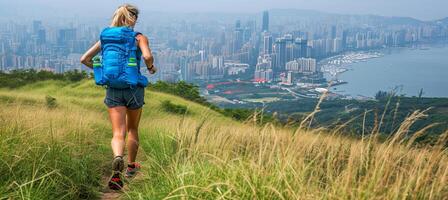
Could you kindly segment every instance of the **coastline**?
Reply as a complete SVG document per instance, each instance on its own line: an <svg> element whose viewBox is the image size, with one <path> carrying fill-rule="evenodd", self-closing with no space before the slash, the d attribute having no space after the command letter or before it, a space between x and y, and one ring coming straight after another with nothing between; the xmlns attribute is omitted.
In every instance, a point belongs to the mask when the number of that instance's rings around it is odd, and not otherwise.
<svg viewBox="0 0 448 200"><path fill-rule="evenodd" d="M361 62L365 62L371 59L383 57L385 54L378 50L367 50L363 51L350 51L343 54L330 57L319 62L320 67L322 72L332 76L331 78L336 78L336 81L338 75L347 71L351 70L351 65L357 63ZM330 79L333 80L335 79Z"/></svg>
<svg viewBox="0 0 448 200"><path fill-rule="evenodd" d="M429 50L432 48L443 48L448 47L448 41L444 41L440 43L431 42L427 43L421 43L404 46L398 47L388 47L378 48L363 50L352 50L343 52L340 54L329 57L318 61L318 64L324 74L332 74L332 72L328 70L327 66L339 68L338 75L352 69L350 65L360 62L366 62L372 59L380 58L387 55L401 51L406 50ZM348 55L348 59L340 63L336 63L340 58ZM351 56L355 56L355 58L350 58Z"/></svg>
<svg viewBox="0 0 448 200"><path fill-rule="evenodd" d="M362 95L358 94L350 93L350 91L345 91L344 88L352 88L360 85L354 85L353 81L347 80L346 72L350 72L353 77L357 73L362 73L357 70L366 70L359 68L359 65L372 67L373 62L378 66L378 70L371 74L377 75L377 72L390 78L397 77L403 79L409 79L402 77L411 75L414 76L424 76L417 73L413 74L413 72L405 68L402 74L394 76L389 76L382 71L387 70L392 70L389 68L398 68L394 70L404 68L400 62L394 62L382 63L383 61L371 61L378 58L383 60L385 56L387 60L391 60L390 56L400 56L399 54L404 53L405 55L410 54L417 56L428 56L427 61L434 61L429 57L433 51L446 51L442 49L448 48L448 43L444 42L445 43L411 45L403 47L396 47L358 51L351 51L324 59L319 62L321 69L328 81L337 81L345 84L341 87L331 87L331 91L336 94L344 96L347 98L358 98L362 99L369 98L373 98L374 94L367 94ZM448 97L444 92L434 93L433 91L437 89L440 84L435 83L429 84L422 84L422 88L432 91L428 97L440 97L444 98ZM406 87L411 88L410 83L409 85L403 84L398 84L396 85L389 85L388 88L397 87ZM403 91L401 88L399 92L401 92L406 95L415 95L413 90L411 91ZM429 62L419 66L432 65ZM378 91L385 88L384 87L380 87L378 83ZM436 70L440 70L440 64L436 66ZM417 82L411 86L416 87L419 83ZM415 63L405 63L412 66ZM409 60L413 58L410 56L410 59L404 58L402 59ZM436 73L437 78L440 78L440 75ZM376 81L371 84L376 85ZM371 68L369 72L373 72ZM389 82L387 78L385 82ZM437 57L436 60L440 60ZM441 69L445 70L446 68Z"/></svg>

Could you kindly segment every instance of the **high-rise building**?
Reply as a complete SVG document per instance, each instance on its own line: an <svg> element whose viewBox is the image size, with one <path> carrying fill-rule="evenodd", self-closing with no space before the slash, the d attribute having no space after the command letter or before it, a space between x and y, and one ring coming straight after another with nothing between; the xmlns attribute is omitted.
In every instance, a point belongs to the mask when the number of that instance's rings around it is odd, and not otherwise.
<svg viewBox="0 0 448 200"><path fill-rule="evenodd" d="M288 62L292 60L294 60L295 52L297 49L295 44L293 43L291 43L287 42L286 47L286 62Z"/></svg>
<svg viewBox="0 0 448 200"><path fill-rule="evenodd" d="M181 75L181 80L186 81L191 81L193 79L192 74L191 66L189 58L185 57L180 57L182 58L179 58L180 67Z"/></svg>
<svg viewBox="0 0 448 200"><path fill-rule="evenodd" d="M345 29L342 33L342 48L344 51L347 47L347 41L348 31L346 30Z"/></svg>
<svg viewBox="0 0 448 200"><path fill-rule="evenodd" d="M324 41L325 47L325 53L324 55L326 56L330 54L333 50L333 43L334 45L333 39L327 39Z"/></svg>
<svg viewBox="0 0 448 200"><path fill-rule="evenodd" d="M235 24L235 28L238 29L242 28L241 27L241 21L239 20L237 20Z"/></svg>
<svg viewBox="0 0 448 200"><path fill-rule="evenodd" d="M42 21L36 20L34 20L33 23L33 33L35 34L39 33L38 32L42 27Z"/></svg>
<svg viewBox="0 0 448 200"><path fill-rule="evenodd" d="M297 38L295 41L296 48L297 48L295 52L294 53L294 57L295 59L303 57L308 57L307 51L308 41L305 39Z"/></svg>
<svg viewBox="0 0 448 200"><path fill-rule="evenodd" d="M273 79L272 60L272 59L269 55L265 54L266 55L261 56L258 58L258 62L256 66L254 77L255 82L271 82Z"/></svg>
<svg viewBox="0 0 448 200"><path fill-rule="evenodd" d="M212 68L220 70L223 70L224 66L224 58L221 56L216 56L212 57Z"/></svg>
<svg viewBox="0 0 448 200"><path fill-rule="evenodd" d="M356 47L357 49L361 49L366 48L367 45L366 34L361 33L357 33L356 36Z"/></svg>
<svg viewBox="0 0 448 200"><path fill-rule="evenodd" d="M6 55L0 55L0 71L5 71L7 66L7 64Z"/></svg>
<svg viewBox="0 0 448 200"><path fill-rule="evenodd" d="M58 37L57 40L58 45L66 45L75 40L76 40L76 29L60 29L58 33Z"/></svg>
<svg viewBox="0 0 448 200"><path fill-rule="evenodd" d="M287 55L286 54L286 40L283 38L278 38L275 43L275 50L276 58L274 70L275 72L282 71L285 67Z"/></svg>
<svg viewBox="0 0 448 200"><path fill-rule="evenodd" d="M273 40L272 36L269 34L265 34L263 38L263 54L272 54ZM266 31L265 33L267 33Z"/></svg>
<svg viewBox="0 0 448 200"><path fill-rule="evenodd" d="M292 35L291 34L287 34L283 37L286 44L286 50L285 55L286 53L285 63L294 59L294 40Z"/></svg>
<svg viewBox="0 0 448 200"><path fill-rule="evenodd" d="M342 40L339 38L335 38L333 41L333 48L332 53L338 53L342 51Z"/></svg>
<svg viewBox="0 0 448 200"><path fill-rule="evenodd" d="M202 79L207 79L209 74L209 63L207 62L199 61L195 61L194 63L193 61L194 71L197 76L197 78Z"/></svg>
<svg viewBox="0 0 448 200"><path fill-rule="evenodd" d="M269 13L268 11L264 11L263 14L263 19L262 28L262 32L265 31L269 31Z"/></svg>
<svg viewBox="0 0 448 200"><path fill-rule="evenodd" d="M240 20L238 20L236 21L235 30L233 36L233 45L232 52L233 54L237 54L241 48L243 44L244 38L244 31L241 27L241 23Z"/></svg>
<svg viewBox="0 0 448 200"><path fill-rule="evenodd" d="M335 26L331 26L331 36L330 34L331 39L335 39L337 36L337 27Z"/></svg>
<svg viewBox="0 0 448 200"><path fill-rule="evenodd" d="M288 62L286 65L286 70L288 71L304 73L314 73L318 72L317 64L316 59L308 58L299 58L299 59L292 61Z"/></svg>
<svg viewBox="0 0 448 200"><path fill-rule="evenodd" d="M45 29L41 29L37 31L37 44L39 44L40 45L45 43L46 41L46 33Z"/></svg>

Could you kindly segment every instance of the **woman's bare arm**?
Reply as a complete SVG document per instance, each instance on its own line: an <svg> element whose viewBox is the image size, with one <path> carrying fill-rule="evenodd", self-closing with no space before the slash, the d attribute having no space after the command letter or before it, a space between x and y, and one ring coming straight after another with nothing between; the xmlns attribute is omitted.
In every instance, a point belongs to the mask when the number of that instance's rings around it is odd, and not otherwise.
<svg viewBox="0 0 448 200"><path fill-rule="evenodd" d="M92 62L93 57L97 55L100 51L101 49L101 45L100 41L98 41L88 50L85 53L80 59L80 62L88 67L92 69L93 67L93 60Z"/></svg>
<svg viewBox="0 0 448 200"><path fill-rule="evenodd" d="M149 46L149 42L147 37L141 34L137 35L138 45L142 52L142 56L144 60L147 67L151 74L154 74L157 70L157 68L153 66L154 62L154 58L152 54L151 50Z"/></svg>

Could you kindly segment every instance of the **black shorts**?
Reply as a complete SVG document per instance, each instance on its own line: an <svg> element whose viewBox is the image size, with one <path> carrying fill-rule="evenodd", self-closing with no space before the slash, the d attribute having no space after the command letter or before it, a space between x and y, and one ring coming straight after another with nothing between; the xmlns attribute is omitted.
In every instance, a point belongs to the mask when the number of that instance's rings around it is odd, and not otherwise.
<svg viewBox="0 0 448 200"><path fill-rule="evenodd" d="M134 110L141 108L145 104L144 99L145 88L143 87L134 87L136 88L121 89L111 88L107 88L106 92L106 96L104 100L104 103L110 108L121 106L125 106L129 109Z"/></svg>

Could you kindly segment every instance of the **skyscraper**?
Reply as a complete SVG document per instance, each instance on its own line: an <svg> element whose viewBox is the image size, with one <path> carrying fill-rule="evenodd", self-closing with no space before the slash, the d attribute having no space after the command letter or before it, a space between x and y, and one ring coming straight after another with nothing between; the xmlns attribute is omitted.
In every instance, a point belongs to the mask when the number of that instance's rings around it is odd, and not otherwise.
<svg viewBox="0 0 448 200"><path fill-rule="evenodd" d="M287 59L286 52L286 40L283 38L278 38L275 43L275 49L276 59L275 72L284 70L286 62L286 57Z"/></svg>
<svg viewBox="0 0 448 200"><path fill-rule="evenodd" d="M237 21L237 22L233 37L233 48L232 53L235 54L239 52L243 44L244 34L244 32L240 25L239 21Z"/></svg>
<svg viewBox="0 0 448 200"><path fill-rule="evenodd" d="M76 29L60 29L58 33L58 37L57 41L58 45L62 45L66 44L70 41L76 40Z"/></svg>
<svg viewBox="0 0 448 200"><path fill-rule="evenodd" d="M41 29L42 25L42 21L36 20L34 20L33 23L33 33L36 34L37 34L40 29Z"/></svg>
<svg viewBox="0 0 448 200"><path fill-rule="evenodd" d="M345 29L342 33L342 48L344 51L347 47L347 39L348 31L346 30Z"/></svg>
<svg viewBox="0 0 448 200"><path fill-rule="evenodd" d="M254 77L254 81L257 82L271 82L273 78L272 61L272 57L271 59L270 55L265 54L265 55L259 57L258 60L255 71Z"/></svg>
<svg viewBox="0 0 448 200"><path fill-rule="evenodd" d="M262 32L265 31L269 31L269 13L268 11L264 11L263 14L263 19L262 28Z"/></svg>
<svg viewBox="0 0 448 200"><path fill-rule="evenodd" d="M318 70L316 59L308 58L300 58L286 63L286 68L284 68L288 71L304 73L315 73L319 71L319 68Z"/></svg>
<svg viewBox="0 0 448 200"><path fill-rule="evenodd" d="M239 20L237 20L235 24L235 27L233 33L229 38L231 38L230 43L230 48L228 53L233 56L238 54L240 51L242 47L244 38L244 31L241 26L241 21ZM237 58L233 58L231 59L235 59Z"/></svg>
<svg viewBox="0 0 448 200"><path fill-rule="evenodd" d="M295 41L295 43L298 49L295 53L295 58L304 58L308 57L307 50L307 45L308 41L306 39L298 38Z"/></svg>
<svg viewBox="0 0 448 200"><path fill-rule="evenodd" d="M273 39L271 35L269 34L265 34L263 40L263 53L266 54L272 54Z"/></svg>
<svg viewBox="0 0 448 200"><path fill-rule="evenodd" d="M291 34L287 34L283 37L286 44L285 45L285 55L286 53L285 59L285 63L294 59L294 54L293 56L294 50L294 40L292 35Z"/></svg>
<svg viewBox="0 0 448 200"><path fill-rule="evenodd" d="M76 46L80 43L76 42L76 29L60 29L58 32L57 38L57 42L58 48L59 48L57 53L62 55L66 54L65 55L75 51L76 47Z"/></svg>
<svg viewBox="0 0 448 200"><path fill-rule="evenodd" d="M37 31L37 44L44 44L46 41L46 31L43 29L41 29Z"/></svg>
<svg viewBox="0 0 448 200"><path fill-rule="evenodd" d="M241 27L241 21L239 20L237 20L235 24L235 29L240 29Z"/></svg>
<svg viewBox="0 0 448 200"><path fill-rule="evenodd" d="M335 39L337 36L337 27L335 26L331 26L331 36L330 34L331 39Z"/></svg>

